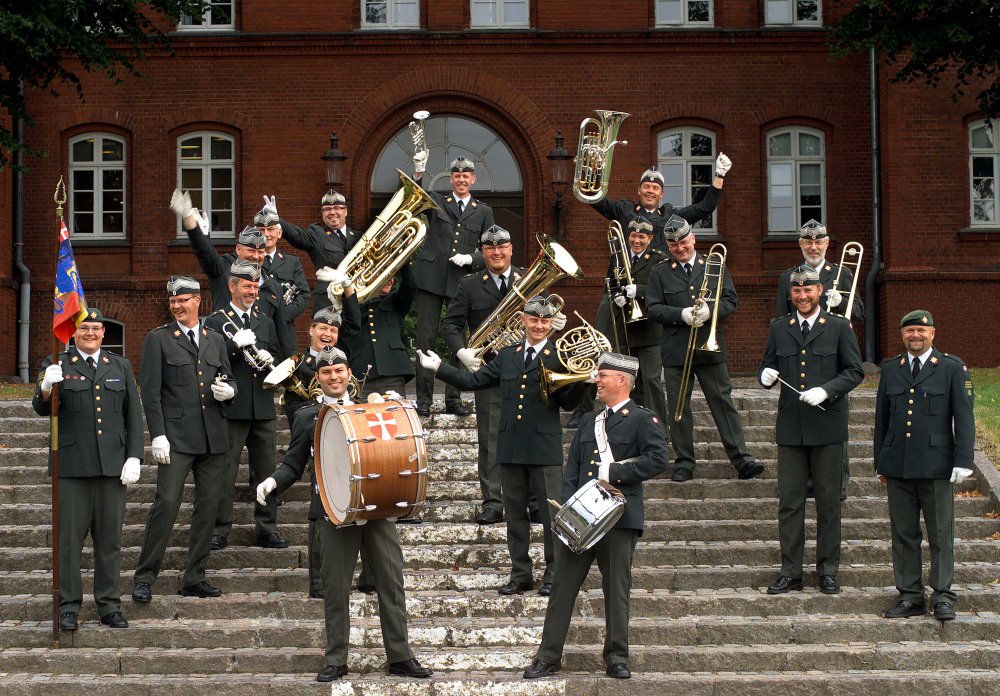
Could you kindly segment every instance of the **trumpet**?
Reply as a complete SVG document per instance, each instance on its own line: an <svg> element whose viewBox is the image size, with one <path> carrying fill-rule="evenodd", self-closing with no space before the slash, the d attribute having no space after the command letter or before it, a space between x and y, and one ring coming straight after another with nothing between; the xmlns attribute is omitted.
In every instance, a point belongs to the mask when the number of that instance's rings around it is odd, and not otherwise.
<svg viewBox="0 0 1000 696"><path fill-rule="evenodd" d="M627 141L616 141L617 133L623 121L629 117L629 113L612 111L596 110L599 120L589 117L581 121L577 155L575 159L575 169L573 189L575 197L582 202L590 204L596 203L607 196L614 148L615 144L628 145ZM587 130L592 125L595 129Z"/></svg>
<svg viewBox="0 0 1000 696"><path fill-rule="evenodd" d="M608 242L615 263L614 276L611 280L612 284L616 284L619 288L633 284L631 272L631 261L625 236L621 225L616 221L612 221L609 226L607 234ZM636 298L626 299L626 304L621 309L627 323L636 322L646 318Z"/></svg>
<svg viewBox="0 0 1000 696"><path fill-rule="evenodd" d="M833 289L839 289L840 278L845 265L850 265L854 267L853 274L853 278L845 310L844 316L849 322L851 319L853 304L856 296L856 289L864 250L862 244L855 242L850 242L844 245L842 252L838 272L833 285ZM856 257L856 260L852 261L847 260L847 256Z"/></svg>
<svg viewBox="0 0 1000 696"><path fill-rule="evenodd" d="M249 344L241 349L245 359L250 366L255 370L260 372L272 370L274 363L273 358L264 359L261 355L255 344ZM240 329L236 325L232 320L227 318L225 322L222 326L222 330L225 336L231 340Z"/></svg>
<svg viewBox="0 0 1000 696"><path fill-rule="evenodd" d="M414 153L423 152L427 153L428 149L425 142L424 120L430 116L429 112L421 110L414 113L412 117L416 120L410 122L408 127L414 146Z"/></svg>
<svg viewBox="0 0 1000 696"><path fill-rule="evenodd" d="M719 303L723 287L727 254L727 249L723 244L717 243L711 247L705 262L705 270L699 294L694 305L696 311L708 303L712 304L710 332L704 344L696 349L701 351L716 352L720 350L716 337ZM686 394L690 385L697 340L698 327L691 325L686 355L683 366L674 417L675 422L680 422L686 403ZM709 285L710 279L715 279L714 295ZM717 269L716 273L711 271L713 264Z"/></svg>
<svg viewBox="0 0 1000 696"><path fill-rule="evenodd" d="M568 384L587 380L596 368L602 353L611 351L611 345L607 338L579 315L580 313L574 312L583 324L567 332L555 342L557 355L564 366L568 369L569 373L556 373L546 368L543 362L539 361L538 376L543 403L547 406L550 394Z"/></svg>

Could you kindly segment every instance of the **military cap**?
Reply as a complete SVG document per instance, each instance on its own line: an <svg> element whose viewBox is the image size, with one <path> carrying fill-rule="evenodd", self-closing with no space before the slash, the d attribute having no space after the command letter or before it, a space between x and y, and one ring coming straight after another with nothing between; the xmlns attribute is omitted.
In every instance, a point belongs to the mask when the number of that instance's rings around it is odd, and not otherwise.
<svg viewBox="0 0 1000 696"><path fill-rule="evenodd" d="M687 220L677 215L672 215L667 221L664 228L664 235L667 240L672 241L679 241L687 237L691 231L691 227Z"/></svg>
<svg viewBox="0 0 1000 696"><path fill-rule="evenodd" d="M934 327L934 324L932 316L927 310L915 310L906 314L900 321L900 328L915 325Z"/></svg>
<svg viewBox="0 0 1000 696"><path fill-rule="evenodd" d="M338 364L349 364L345 353L336 347L327 345L316 355L315 364L317 370L326 366L332 366Z"/></svg>
<svg viewBox="0 0 1000 696"><path fill-rule="evenodd" d="M342 317L341 313L334 311L330 306L319 310L313 314L313 323L320 323L338 327L342 326Z"/></svg>
<svg viewBox="0 0 1000 696"><path fill-rule="evenodd" d="M171 276L167 284L167 292L168 296L175 296L185 294L200 294L200 286L199 282L189 277L181 276Z"/></svg>
<svg viewBox="0 0 1000 696"><path fill-rule="evenodd" d="M331 189L321 198L321 206L328 205L336 205L347 206L347 202L345 197L342 194Z"/></svg>
<svg viewBox="0 0 1000 696"><path fill-rule="evenodd" d="M473 161L468 159L463 156L460 156L452 161L450 167L450 172L475 172L475 165Z"/></svg>
<svg viewBox="0 0 1000 696"><path fill-rule="evenodd" d="M524 314L526 314L542 318L549 318L554 316L558 311L554 303L548 298L538 295L534 295L526 301L524 308Z"/></svg>
<svg viewBox="0 0 1000 696"><path fill-rule="evenodd" d="M240 233L237 244L258 249L264 248L265 244L265 239L262 233L254 226L248 226Z"/></svg>
<svg viewBox="0 0 1000 696"><path fill-rule="evenodd" d="M790 284L796 286L818 285L822 284L819 273L815 268L807 264L803 264L792 269L792 273L790 279Z"/></svg>
<svg viewBox="0 0 1000 696"><path fill-rule="evenodd" d="M828 236L826 227L814 219L811 219L800 228L800 238L809 238L816 239L827 238Z"/></svg>
<svg viewBox="0 0 1000 696"><path fill-rule="evenodd" d="M87 315L81 323L86 322L99 322L103 324L104 321L104 317L100 310L92 308L87 310Z"/></svg>
<svg viewBox="0 0 1000 696"><path fill-rule="evenodd" d="M636 217L629 222L628 227L629 231L634 230L647 235L652 236L653 232L653 225L642 218Z"/></svg>
<svg viewBox="0 0 1000 696"><path fill-rule="evenodd" d="M481 245L489 244L496 245L505 244L511 242L511 237L509 232L503 228L495 224L482 233L480 240Z"/></svg>
<svg viewBox="0 0 1000 696"><path fill-rule="evenodd" d="M254 216L254 225L257 227L266 227L272 225L279 224L279 217L276 212L268 208L264 208Z"/></svg>
<svg viewBox="0 0 1000 696"><path fill-rule="evenodd" d="M603 369L612 370L625 373L634 377L637 375L639 363L637 358L630 356L608 351L600 355L597 368L599 370Z"/></svg>
<svg viewBox="0 0 1000 696"><path fill-rule="evenodd" d="M639 184L640 186L644 183L651 182L659 184L662 188L665 184L663 175L654 167L650 167L641 176Z"/></svg>
<svg viewBox="0 0 1000 696"><path fill-rule="evenodd" d="M261 269L260 264L255 263L248 260L243 260L237 259L231 264L229 276L255 282L259 280L261 273Z"/></svg>

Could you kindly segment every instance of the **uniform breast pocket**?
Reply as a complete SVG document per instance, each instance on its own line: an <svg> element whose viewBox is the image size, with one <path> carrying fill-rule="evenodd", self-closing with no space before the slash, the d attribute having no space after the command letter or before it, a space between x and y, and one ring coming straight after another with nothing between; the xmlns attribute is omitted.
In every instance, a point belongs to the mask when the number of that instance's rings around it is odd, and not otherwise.
<svg viewBox="0 0 1000 696"><path fill-rule="evenodd" d="M947 396L947 389L945 385L932 385L924 384L921 389L924 407L923 411L929 415L941 415L945 410Z"/></svg>
<svg viewBox="0 0 1000 696"><path fill-rule="evenodd" d="M425 247L422 247L417 253L417 259L430 262L435 260L436 256L433 251L429 250Z"/></svg>
<svg viewBox="0 0 1000 696"><path fill-rule="evenodd" d="M216 356L208 355L204 361L206 363L207 369L204 370L205 374L204 376L213 381L217 375L223 374L223 370L221 360Z"/></svg>
<svg viewBox="0 0 1000 696"><path fill-rule="evenodd" d="M803 370L797 368L803 366L797 365L796 357L796 351L794 347L786 347L778 346L775 351L778 361L778 370L783 376L800 374Z"/></svg>
<svg viewBox="0 0 1000 696"><path fill-rule="evenodd" d="M104 386L108 390L113 402L113 410L120 413L123 410L126 393L126 386L124 382L106 382Z"/></svg>
<svg viewBox="0 0 1000 696"><path fill-rule="evenodd" d="M902 385L894 385L887 388L887 395L890 405L890 413L894 414L903 410L909 410L905 408L907 399L906 388Z"/></svg>
<svg viewBox="0 0 1000 696"><path fill-rule="evenodd" d="M189 384L193 378L193 368L191 359L183 357L169 357L166 359L167 365L165 375L165 379L166 383L176 386L183 386Z"/></svg>
<svg viewBox="0 0 1000 696"><path fill-rule="evenodd" d="M828 376L836 374L837 370L837 361L836 348L829 346L815 346L811 352L816 359L820 374L824 376Z"/></svg>
<svg viewBox="0 0 1000 696"><path fill-rule="evenodd" d="M93 397L89 394L90 386L86 381L80 381L69 379L65 379L60 385L60 407L73 412L82 412L86 410L87 404Z"/></svg>

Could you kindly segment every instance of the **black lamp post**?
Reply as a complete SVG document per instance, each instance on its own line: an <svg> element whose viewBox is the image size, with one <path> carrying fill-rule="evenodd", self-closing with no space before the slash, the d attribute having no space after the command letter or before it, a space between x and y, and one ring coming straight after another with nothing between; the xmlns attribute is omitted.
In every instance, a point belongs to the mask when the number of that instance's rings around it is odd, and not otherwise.
<svg viewBox="0 0 1000 696"><path fill-rule="evenodd" d="M570 184L569 179L569 164L574 156L563 147L563 140L562 131L558 130L556 138L556 147L550 151L547 156L550 168L550 187L556 195L557 200L553 209L554 213L554 237L558 240L562 238L561 229L562 198Z"/></svg>
<svg viewBox="0 0 1000 696"><path fill-rule="evenodd" d="M336 189L342 187L343 164L348 157L338 148L339 139L335 130L329 139L330 143L330 148L320 157L324 162L326 185L327 189Z"/></svg>

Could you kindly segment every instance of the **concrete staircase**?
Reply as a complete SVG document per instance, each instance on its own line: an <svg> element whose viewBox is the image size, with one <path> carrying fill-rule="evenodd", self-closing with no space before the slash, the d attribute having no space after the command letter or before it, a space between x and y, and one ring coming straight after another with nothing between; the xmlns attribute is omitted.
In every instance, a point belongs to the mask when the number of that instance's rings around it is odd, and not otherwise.
<svg viewBox="0 0 1000 696"><path fill-rule="evenodd" d="M284 495L278 523L290 546L280 551L252 547L253 526L246 467L241 472L234 529L227 549L211 554L209 580L224 590L222 599L182 598L176 594L186 554L191 484L149 605L133 605L129 596L142 531L155 489L155 467L148 466L130 490L123 540L123 611L132 627L119 631L100 626L91 596L85 596L79 631L63 635L61 649L51 648L50 490L46 476L48 419L37 418L25 401L0 402L0 694L181 695L284 694L522 695L687 694L705 696L764 694L862 695L905 694L993 695L1000 692L1000 524L986 475L963 483L956 504L956 581L960 599L958 619L945 625L928 617L889 622L878 615L895 601L885 491L871 476L873 391L856 391L852 398L852 478L843 516L842 594L828 597L815 590L815 574L807 572L805 591L772 597L762 592L778 572L776 450L772 440L777 394L747 388L734 393L753 452L768 468L760 479L739 482L724 456L704 400L696 393L694 401L699 462L695 480L682 484L660 479L645 484L647 528L636 550L631 605L631 680L622 683L602 676L603 600L596 566L578 601L561 678L527 682L519 678L539 643L546 600L534 593L502 598L493 589L506 581L509 566L503 525L481 527L471 522L477 497L475 420L443 414L440 401L425 423L431 448L431 506L420 525L402 525L411 645L422 663L436 670L432 680L407 680L385 676L376 598L354 593L350 678L330 686L312 681L323 664L322 600L307 599L306 536L308 485L298 484ZM279 420L279 461L288 442L287 423ZM537 567L541 569L541 528L535 527ZM815 535L811 502L806 527ZM807 543L807 566L816 546ZM93 578L85 572L85 592Z"/></svg>

